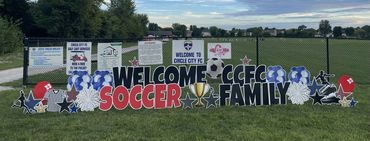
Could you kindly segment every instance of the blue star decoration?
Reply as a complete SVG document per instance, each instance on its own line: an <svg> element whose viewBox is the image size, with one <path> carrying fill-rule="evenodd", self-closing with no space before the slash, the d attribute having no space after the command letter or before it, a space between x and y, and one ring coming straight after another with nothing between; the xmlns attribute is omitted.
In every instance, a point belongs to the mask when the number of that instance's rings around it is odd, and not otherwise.
<svg viewBox="0 0 370 141"><path fill-rule="evenodd" d="M219 101L219 97L217 95L215 96L214 94L210 94L208 98L207 96L205 99L207 102L206 108L208 109L209 108L212 106L215 107L217 107L217 105L216 101Z"/></svg>
<svg viewBox="0 0 370 141"><path fill-rule="evenodd" d="M319 95L319 94L317 91L314 96L312 96L310 97L314 100L313 105L317 104L322 105L322 101L321 100L324 96Z"/></svg>
<svg viewBox="0 0 370 141"><path fill-rule="evenodd" d="M353 97L350 103L350 107L353 108L358 104L358 100L357 102Z"/></svg>
<svg viewBox="0 0 370 141"><path fill-rule="evenodd" d="M188 93L187 92L185 99L181 99L181 101L183 104L183 108L185 109L189 109L193 108L193 104L192 104L195 100L196 99L191 99Z"/></svg>
<svg viewBox="0 0 370 141"><path fill-rule="evenodd" d="M62 103L56 103L60 106L61 106L60 112L64 112L65 111L69 112L70 111L69 106L70 104L71 106L72 102L67 102L67 100L65 97Z"/></svg>
<svg viewBox="0 0 370 141"><path fill-rule="evenodd" d="M39 100L35 100L33 94L31 90L26 101L25 100L25 104L27 108L25 108L25 112L27 113L31 113L35 111L36 111L34 107L41 101Z"/></svg>
<svg viewBox="0 0 370 141"><path fill-rule="evenodd" d="M310 86L307 87L310 89L310 96L314 96L316 92L320 92L319 91L323 86L324 85L319 85L318 86L317 81L315 78Z"/></svg>
<svg viewBox="0 0 370 141"><path fill-rule="evenodd" d="M73 103L71 107L70 105L70 111L68 112L73 113L77 113L78 111L77 103L76 105L74 102L74 105Z"/></svg>

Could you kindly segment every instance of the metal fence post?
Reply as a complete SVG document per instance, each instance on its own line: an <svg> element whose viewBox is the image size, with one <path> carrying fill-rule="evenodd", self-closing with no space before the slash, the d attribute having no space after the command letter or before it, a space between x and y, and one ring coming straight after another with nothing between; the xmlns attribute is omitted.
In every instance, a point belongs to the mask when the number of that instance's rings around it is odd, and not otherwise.
<svg viewBox="0 0 370 141"><path fill-rule="evenodd" d="M329 37L326 37L326 49L327 55L326 53L327 65L327 73L330 74L330 58L329 43ZM331 81L329 79L328 77L328 81Z"/></svg>
<svg viewBox="0 0 370 141"><path fill-rule="evenodd" d="M259 66L259 38L260 37L256 36L256 65Z"/></svg>
<svg viewBox="0 0 370 141"><path fill-rule="evenodd" d="M28 61L29 57L29 39L28 37L24 37L23 44L24 42L23 55L23 86L27 86L28 82L28 71L29 59Z"/></svg>

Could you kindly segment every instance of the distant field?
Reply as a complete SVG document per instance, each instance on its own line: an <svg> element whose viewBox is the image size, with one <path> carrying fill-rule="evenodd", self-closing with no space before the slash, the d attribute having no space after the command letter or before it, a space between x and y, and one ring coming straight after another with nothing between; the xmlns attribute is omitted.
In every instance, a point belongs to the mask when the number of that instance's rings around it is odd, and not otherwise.
<svg viewBox="0 0 370 141"><path fill-rule="evenodd" d="M11 102L19 96L17 91L10 91L0 92L1 97L0 102L0 136L0 140L88 140L310 140L370 140L370 134L370 95L370 79L368 74L370 70L369 60L370 50L370 41L360 40L330 40L331 64L331 73L337 74L331 81L335 83L340 75L345 74L353 76L358 85L355 90L354 95L360 102L356 108L343 108L337 105L323 106L312 106L312 100L301 106L289 104L284 106L236 107L224 107L210 110L202 109L185 110L181 109L159 110L141 110L137 111L129 110L120 111L112 110L108 112L97 111L90 113L79 113L75 115L50 113L35 115L23 115L21 111L10 108ZM321 39L301 39L265 38L260 45L260 63L268 65L282 65L288 73L291 66L305 66L310 70L312 75L316 75L321 70L326 70L326 42ZM223 61L227 64L232 64L236 65L241 63L240 59L247 54L249 58L253 59L252 64L256 64L255 41L251 38L233 38L229 39L206 39L206 42L231 42L233 59ZM67 82L67 77L64 69L41 75L32 76L28 79L32 82L47 80L53 82ZM169 65L171 61L172 45L170 41L164 45L164 65ZM136 56L138 52L134 51L123 56L123 65L129 65L129 60ZM216 88L220 80L209 80L212 86ZM20 80L5 85L16 86L21 86ZM65 89L65 85L60 85L61 88ZM92 68L97 68L95 63ZM183 92L189 92L185 88Z"/></svg>

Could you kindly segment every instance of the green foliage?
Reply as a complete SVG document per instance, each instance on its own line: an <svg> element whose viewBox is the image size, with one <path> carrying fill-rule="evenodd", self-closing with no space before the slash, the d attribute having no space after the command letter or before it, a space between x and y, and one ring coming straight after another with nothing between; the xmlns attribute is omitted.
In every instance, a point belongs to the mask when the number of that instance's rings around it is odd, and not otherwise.
<svg viewBox="0 0 370 141"><path fill-rule="evenodd" d="M85 0L74 1L66 0L38 0L36 7L35 16L36 23L41 27L46 29L49 34L56 37L96 37L101 26L101 23L100 3L96 2L97 1Z"/></svg>
<svg viewBox="0 0 370 141"><path fill-rule="evenodd" d="M354 34L359 38L365 38L366 36L366 31L364 29L360 28L356 28L355 33Z"/></svg>
<svg viewBox="0 0 370 141"><path fill-rule="evenodd" d="M192 37L202 37L202 30L195 25L191 25L190 28L190 29L192 32Z"/></svg>
<svg viewBox="0 0 370 141"><path fill-rule="evenodd" d="M30 6L28 0L0 0L0 15L9 21L15 22L19 22L21 28L24 33L28 33L30 31L31 25L33 21L32 16L30 10Z"/></svg>
<svg viewBox="0 0 370 141"><path fill-rule="evenodd" d="M354 35L355 29L352 27L347 27L346 29L345 27L345 32L347 36L353 36Z"/></svg>
<svg viewBox="0 0 370 141"><path fill-rule="evenodd" d="M248 32L252 32L253 36L262 36L263 32L263 28L261 27L255 27L247 29Z"/></svg>
<svg viewBox="0 0 370 141"><path fill-rule="evenodd" d="M159 27L158 24L154 23L149 23L148 28L149 31L160 31L161 29L160 25Z"/></svg>
<svg viewBox="0 0 370 141"><path fill-rule="evenodd" d="M0 17L0 55L4 55L4 54L13 52L22 48L22 41L23 35L18 26L20 25L19 22L10 22Z"/></svg>
<svg viewBox="0 0 370 141"><path fill-rule="evenodd" d="M183 25L178 23L174 23L172 26L173 30L173 34L177 36L178 37L186 37L186 33L187 29L186 25Z"/></svg>
<svg viewBox="0 0 370 141"><path fill-rule="evenodd" d="M335 38L341 37L342 35L342 27L338 26L335 26L333 29L333 34Z"/></svg>
<svg viewBox="0 0 370 141"><path fill-rule="evenodd" d="M139 38L144 36L148 29L147 25L148 25L149 21L147 15L143 14L136 14L135 11L135 5L134 1L130 0L111 0L111 5L110 5L108 10L103 16L104 21L103 22L103 26L104 26L101 30L101 32L108 33L103 37L114 38Z"/></svg>
<svg viewBox="0 0 370 141"><path fill-rule="evenodd" d="M328 20L321 20L319 26L319 30L321 34L321 35L325 36L331 32L332 31L330 23Z"/></svg>

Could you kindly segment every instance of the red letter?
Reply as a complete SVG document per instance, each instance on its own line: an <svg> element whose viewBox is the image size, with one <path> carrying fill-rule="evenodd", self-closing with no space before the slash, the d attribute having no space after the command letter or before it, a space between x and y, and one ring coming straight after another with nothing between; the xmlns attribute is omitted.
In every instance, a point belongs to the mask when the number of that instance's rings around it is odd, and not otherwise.
<svg viewBox="0 0 370 141"><path fill-rule="evenodd" d="M122 86L117 86L113 94L113 103L115 107L117 110L121 110L125 109L128 105L129 101L129 93L126 87ZM122 95L122 99L120 99L120 95Z"/></svg>
<svg viewBox="0 0 370 141"><path fill-rule="evenodd" d="M142 98L143 106L147 109L152 109L154 106L154 99L150 99L149 96L150 94L154 92L154 85L152 84L148 85L144 88L144 89L142 93Z"/></svg>
<svg viewBox="0 0 370 141"><path fill-rule="evenodd" d="M181 93L181 89L179 85L177 84L170 84L168 85L167 94L167 108L172 108L173 105L175 109L176 108L177 108L181 106L180 101Z"/></svg>
<svg viewBox="0 0 370 141"><path fill-rule="evenodd" d="M135 110L137 110L141 109L142 105L141 100L137 100L137 94L138 96L141 92L142 87L141 85L137 85L135 86L131 89L130 98L130 103L131 107Z"/></svg>
<svg viewBox="0 0 370 141"><path fill-rule="evenodd" d="M166 104L165 99L164 101L165 96L166 95L162 92L166 90L166 84L158 84L156 85L155 96L155 108L157 109L161 109L165 108Z"/></svg>
<svg viewBox="0 0 370 141"><path fill-rule="evenodd" d="M99 109L103 111L107 111L111 109L112 105L112 95L111 97L112 87L110 86L106 86L102 88L99 95L100 95L100 99L102 100L100 103Z"/></svg>

